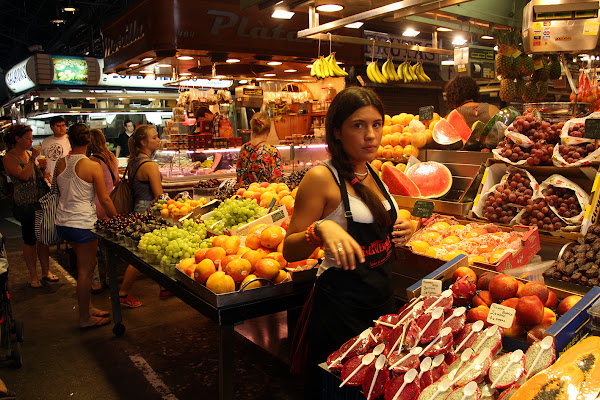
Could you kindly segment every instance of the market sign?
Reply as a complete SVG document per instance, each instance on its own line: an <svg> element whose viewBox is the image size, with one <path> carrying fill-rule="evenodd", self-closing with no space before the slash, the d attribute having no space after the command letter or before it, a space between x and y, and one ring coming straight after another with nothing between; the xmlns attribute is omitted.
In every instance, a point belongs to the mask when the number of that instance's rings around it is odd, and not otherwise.
<svg viewBox="0 0 600 400"><path fill-rule="evenodd" d="M88 62L82 57L60 56L52 56L52 61L54 69L53 79L52 83L62 85L86 85L88 78Z"/></svg>
<svg viewBox="0 0 600 400"><path fill-rule="evenodd" d="M380 59L387 59L390 55L393 60L400 62L408 61L413 62L418 62L440 64L439 55L432 53L428 53L412 50L407 50L381 46L377 46L374 53L374 57ZM432 40L419 39L412 37L405 37L401 35L394 35L380 32L364 30L364 38L377 41L389 41L392 43L415 45L423 47L433 47ZM365 46L364 51L365 58L369 60L373 55L373 50L372 46Z"/></svg>
<svg viewBox="0 0 600 400"><path fill-rule="evenodd" d="M5 76L5 81L8 87L12 92L17 93L33 88L35 85L34 78L35 80L35 64L33 56L30 56L29 58L17 64L8 71Z"/></svg>

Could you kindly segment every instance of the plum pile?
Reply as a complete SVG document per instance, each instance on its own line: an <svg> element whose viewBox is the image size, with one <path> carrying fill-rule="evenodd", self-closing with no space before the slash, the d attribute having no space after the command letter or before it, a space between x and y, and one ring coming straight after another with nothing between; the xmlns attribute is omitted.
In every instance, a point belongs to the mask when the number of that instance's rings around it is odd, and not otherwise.
<svg viewBox="0 0 600 400"><path fill-rule="evenodd" d="M222 182L217 179L212 178L210 179L204 180L200 180L195 187L198 188L203 188L207 189L212 188L217 188L221 183Z"/></svg>
<svg viewBox="0 0 600 400"><path fill-rule="evenodd" d="M562 254L561 259L557 261L548 269L542 274L547 278L551 278L590 287L599 285L600 257L600 226L596 225L590 228L587 234L583 237L578 238L576 244L572 245Z"/></svg>
<svg viewBox="0 0 600 400"><path fill-rule="evenodd" d="M548 205L556 208L559 215L565 218L570 218L580 214L582 210L575 193L573 190L567 188L557 187L550 187L542 191L542 192Z"/></svg>
<svg viewBox="0 0 600 400"><path fill-rule="evenodd" d="M115 232L121 232L129 236L134 232L140 231L143 234L151 231L162 225L166 224L166 220L161 217L156 217L150 213L145 213L141 214L137 213L133 213L120 215L110 218L106 218L96 221L96 229L101 230L105 230Z"/></svg>
<svg viewBox="0 0 600 400"><path fill-rule="evenodd" d="M566 226L566 225L550 208L544 199L540 198L536 198L532 203L525 206L525 211L521 216L521 225L536 226L540 229L543 229L549 231L553 231L558 230Z"/></svg>
<svg viewBox="0 0 600 400"><path fill-rule="evenodd" d="M530 180L524 175L518 172L513 172L503 184L496 186L495 191L488 196L485 204L484 217L491 222L499 222L507 225L518 213L518 206L524 206L533 204L532 198L533 192Z"/></svg>

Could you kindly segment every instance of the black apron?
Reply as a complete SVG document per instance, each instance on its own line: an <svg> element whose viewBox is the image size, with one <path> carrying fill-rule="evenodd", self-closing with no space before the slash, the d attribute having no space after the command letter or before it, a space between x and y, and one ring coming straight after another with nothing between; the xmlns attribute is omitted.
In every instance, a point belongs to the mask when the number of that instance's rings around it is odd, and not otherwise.
<svg viewBox="0 0 600 400"><path fill-rule="evenodd" d="M394 245L392 241L392 227L384 228L377 221L368 224L355 222L352 217L346 184L335 179L339 186L344 207L348 233L355 239L362 248L365 256L365 262L357 265L353 271L332 267L319 276L315 284L313 302L309 325L309 346L308 369L326 360L327 356L348 340L373 324L373 320L383 315L397 312L391 284L391 271L394 258ZM392 221L396 220L397 214L391 198L378 176L367 163L369 171L390 205L389 213Z"/></svg>

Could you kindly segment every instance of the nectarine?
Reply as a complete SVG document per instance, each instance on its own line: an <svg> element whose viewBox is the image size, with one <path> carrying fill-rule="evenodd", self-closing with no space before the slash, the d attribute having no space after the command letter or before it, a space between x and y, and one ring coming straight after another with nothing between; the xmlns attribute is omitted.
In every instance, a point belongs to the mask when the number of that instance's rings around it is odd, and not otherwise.
<svg viewBox="0 0 600 400"><path fill-rule="evenodd" d="M521 325L528 326L533 326L538 324L542 321L544 314L544 308L543 304L537 296L524 296L519 299L516 308L516 319Z"/></svg>
<svg viewBox="0 0 600 400"><path fill-rule="evenodd" d="M561 315L565 314L570 309L581 300L582 297L577 295L572 295L563 299L560 303L558 307L558 313Z"/></svg>
<svg viewBox="0 0 600 400"><path fill-rule="evenodd" d="M501 301L515 296L517 292L518 287L518 283L516 279L509 275L503 274L499 274L492 278L489 284L489 291L493 298L499 301Z"/></svg>
<svg viewBox="0 0 600 400"><path fill-rule="evenodd" d="M519 297L534 295L538 297L543 304L547 301L549 293L548 289L545 285L540 282L536 281L532 281L527 283L526 283L522 289Z"/></svg>

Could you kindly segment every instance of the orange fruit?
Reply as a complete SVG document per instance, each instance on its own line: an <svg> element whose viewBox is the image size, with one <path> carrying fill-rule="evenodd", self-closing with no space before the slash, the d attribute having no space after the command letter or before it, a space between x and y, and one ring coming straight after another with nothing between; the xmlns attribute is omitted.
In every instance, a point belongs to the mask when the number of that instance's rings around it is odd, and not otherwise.
<svg viewBox="0 0 600 400"><path fill-rule="evenodd" d="M280 266L282 269L286 267L287 263L281 252L272 252L268 254L263 258L269 259L273 259L279 262Z"/></svg>
<svg viewBox="0 0 600 400"><path fill-rule="evenodd" d="M261 246L261 238L255 231L247 236L245 242L245 246L253 250L255 250Z"/></svg>
<svg viewBox="0 0 600 400"><path fill-rule="evenodd" d="M214 237L211 243L212 245L212 247L223 247L223 244L225 240L228 236L226 235L219 235Z"/></svg>
<svg viewBox="0 0 600 400"><path fill-rule="evenodd" d="M232 292L235 290L235 283L232 277L228 275L223 271L216 271L207 278L206 284L207 288L217 294Z"/></svg>
<svg viewBox="0 0 600 400"><path fill-rule="evenodd" d="M262 287L262 283L259 281L255 281L251 283L244 287L244 290L252 289L255 288ZM257 276L253 274L249 274L242 282L241 281L240 288L244 286L246 283L251 281L258 278L257 277Z"/></svg>
<svg viewBox="0 0 600 400"><path fill-rule="evenodd" d="M236 235L237 236L227 236L223 242L222 246L225 250L227 255L232 255L236 254L240 247L240 237Z"/></svg>
<svg viewBox="0 0 600 400"><path fill-rule="evenodd" d="M194 264L195 268L193 273L193 277L196 282L203 284L205 284L207 280L212 274L216 272L216 267L212 260L208 259L203 259L199 264Z"/></svg>
<svg viewBox="0 0 600 400"><path fill-rule="evenodd" d="M225 269L226 273L233 278L234 282L240 282L249 275L252 271L252 266L248 260L242 258L238 258L233 260L228 263Z"/></svg>
<svg viewBox="0 0 600 400"><path fill-rule="evenodd" d="M160 213L163 218L168 218L170 213L168 209L167 208L163 208Z"/></svg>
<svg viewBox="0 0 600 400"><path fill-rule="evenodd" d="M277 247L281 241L283 241L285 233L280 227L276 225L266 227L261 233L260 238L261 245L269 249L273 249Z"/></svg>
<svg viewBox="0 0 600 400"><path fill-rule="evenodd" d="M220 247L213 247L209 249L208 249L205 254L205 259L209 259L213 261L213 262L217 260L222 260L227 255L225 249L224 249Z"/></svg>
<svg viewBox="0 0 600 400"><path fill-rule="evenodd" d="M254 268L257 262L262 259L261 255L258 251L254 250L248 250L240 256L240 258L245 259L247 259L251 264L253 268Z"/></svg>
<svg viewBox="0 0 600 400"><path fill-rule="evenodd" d="M280 264L276 260L270 259L261 259L256 263L254 272L256 276L271 280L276 277L279 273L280 269Z"/></svg>
<svg viewBox="0 0 600 400"><path fill-rule="evenodd" d="M287 271L282 269L282 270L279 271L278 275L273 278L273 283L277 284L281 283L287 279L288 277L288 273Z"/></svg>

